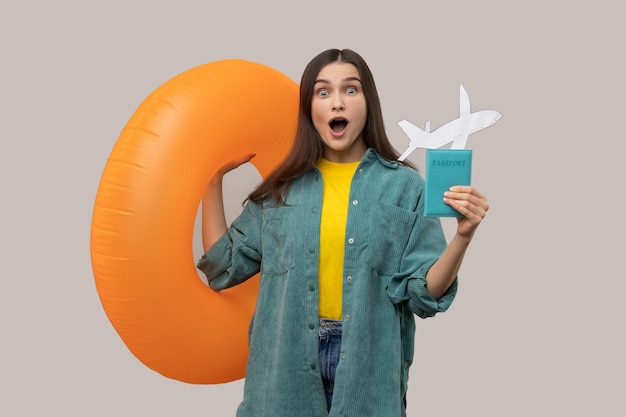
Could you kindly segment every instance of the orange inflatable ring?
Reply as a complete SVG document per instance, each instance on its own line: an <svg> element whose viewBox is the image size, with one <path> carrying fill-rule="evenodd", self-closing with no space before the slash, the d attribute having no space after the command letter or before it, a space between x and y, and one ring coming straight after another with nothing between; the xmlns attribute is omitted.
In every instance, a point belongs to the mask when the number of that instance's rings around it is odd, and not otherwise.
<svg viewBox="0 0 626 417"><path fill-rule="evenodd" d="M194 224L203 192L209 180L223 163L254 152L257 156L251 161L264 179L290 150L297 123L298 101L298 85L285 75L267 66L242 60L224 60L201 65L178 75L162 85L145 99L128 121L113 148L102 175L95 201L91 227L90 246L92 265L97 291L107 317L132 354L148 367L166 377L185 382L200 384L224 383L244 378L248 350L247 335L249 321L254 309L258 286L258 275L240 286L220 292L213 291L198 277L193 252Z"/></svg>

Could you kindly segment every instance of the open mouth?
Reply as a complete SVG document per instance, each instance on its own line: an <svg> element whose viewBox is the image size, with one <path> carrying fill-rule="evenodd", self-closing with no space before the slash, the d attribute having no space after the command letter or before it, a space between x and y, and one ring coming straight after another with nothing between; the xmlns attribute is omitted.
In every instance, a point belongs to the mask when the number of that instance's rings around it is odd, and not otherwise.
<svg viewBox="0 0 626 417"><path fill-rule="evenodd" d="M329 124L329 125L331 129L334 133L340 133L344 131L346 129L348 122L346 119L342 118L336 118L332 120L331 120Z"/></svg>

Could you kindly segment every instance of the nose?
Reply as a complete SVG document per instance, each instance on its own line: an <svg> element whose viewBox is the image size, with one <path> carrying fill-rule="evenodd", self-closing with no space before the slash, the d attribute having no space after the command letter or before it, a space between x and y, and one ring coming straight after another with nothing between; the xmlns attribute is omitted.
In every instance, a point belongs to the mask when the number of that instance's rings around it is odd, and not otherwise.
<svg viewBox="0 0 626 417"><path fill-rule="evenodd" d="M342 97L339 95L335 95L333 99L332 106L332 110L335 111L341 111L345 110L345 106L343 102Z"/></svg>

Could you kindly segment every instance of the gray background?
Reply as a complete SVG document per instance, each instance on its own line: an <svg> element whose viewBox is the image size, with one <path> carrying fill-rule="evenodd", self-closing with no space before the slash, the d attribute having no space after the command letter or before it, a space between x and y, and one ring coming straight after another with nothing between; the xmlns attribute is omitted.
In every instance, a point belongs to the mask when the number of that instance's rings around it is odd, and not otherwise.
<svg viewBox="0 0 626 417"><path fill-rule="evenodd" d="M624 275L620 263L624 247L623 199L624 103L624 26L615 2L503 1L443 2L366 2L346 0L313 2L59 1L4 2L0 8L1 75L0 80L1 131L0 180L2 184L0 314L1 326L0 415L29 416L52 413L69 416L170 416L233 415L242 393L242 381L213 385L193 385L170 380L144 366L129 352L106 317L97 295L90 263L89 240L93 202L106 160L123 126L144 98L173 76L203 63L235 57L269 65L297 81L310 57L329 47L352 48L364 55L374 73L381 96L387 130L398 150L409 144L396 122L406 118L419 125L431 118L433 129L458 116L458 84L464 83L474 110L490 108L504 113L499 123L470 137L468 147L474 149L474 184L488 196L492 209L480 229L462 267L460 294L448 313L418 323L416 362L410 375L409 415L555 416L624 416ZM260 177L249 165L227 178L229 219L236 215L243 197ZM443 219L447 234L454 230L453 219ZM417 150L410 159L422 165L423 152Z"/></svg>

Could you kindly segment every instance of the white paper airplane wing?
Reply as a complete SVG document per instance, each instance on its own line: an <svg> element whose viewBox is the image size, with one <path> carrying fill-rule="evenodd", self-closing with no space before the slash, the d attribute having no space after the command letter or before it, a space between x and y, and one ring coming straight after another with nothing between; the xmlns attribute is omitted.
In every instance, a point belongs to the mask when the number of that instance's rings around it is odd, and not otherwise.
<svg viewBox="0 0 626 417"><path fill-rule="evenodd" d="M452 141L452 143L450 147L450 149L465 149L465 148L469 134L464 134Z"/></svg>
<svg viewBox="0 0 626 417"><path fill-rule="evenodd" d="M459 114L461 117L465 116L469 116L471 112L471 107L468 93L465 89L461 83L460 87L459 98Z"/></svg>

